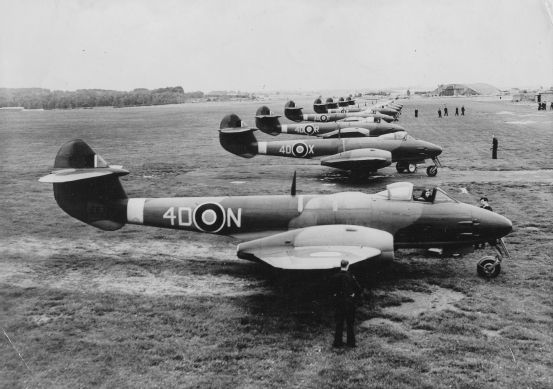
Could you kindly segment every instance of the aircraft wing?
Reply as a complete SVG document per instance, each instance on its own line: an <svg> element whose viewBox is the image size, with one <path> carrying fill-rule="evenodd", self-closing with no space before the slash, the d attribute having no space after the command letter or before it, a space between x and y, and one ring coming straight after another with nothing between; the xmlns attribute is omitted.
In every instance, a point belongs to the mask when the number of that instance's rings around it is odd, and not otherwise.
<svg viewBox="0 0 553 389"><path fill-rule="evenodd" d="M326 157L320 160L322 165L345 170L356 170L375 171L381 168L391 165L392 161L391 151L369 148L364 149L357 149L343 152Z"/></svg>
<svg viewBox="0 0 553 389"><path fill-rule="evenodd" d="M393 253L393 238L391 234L384 231L366 227L347 225L321 225L292 230L267 237L242 243L238 247L237 252L238 258L253 260L260 260L276 268L300 270L330 269L339 267L341 259L347 259L351 264L384 254Z"/></svg>

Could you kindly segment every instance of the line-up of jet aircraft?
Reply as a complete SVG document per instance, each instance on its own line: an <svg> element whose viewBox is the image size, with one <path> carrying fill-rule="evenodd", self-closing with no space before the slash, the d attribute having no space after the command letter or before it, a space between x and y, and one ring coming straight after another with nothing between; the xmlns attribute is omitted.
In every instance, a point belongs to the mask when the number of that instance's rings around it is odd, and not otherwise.
<svg viewBox="0 0 553 389"><path fill-rule="evenodd" d="M356 177L367 176L395 162L397 171L401 173L415 173L418 164L424 163L428 158L434 163L426 168L427 176L436 176L441 165L438 157L442 151L440 146L421 140L416 139L406 133L402 126L384 121L374 111L386 112L388 117L397 117L402 107L391 102L359 112L303 114L301 107L296 107L292 100L285 104L285 116L295 124L280 124L279 115L274 114L265 106L260 107L255 114L256 128L248 128L237 115L231 114L224 117L220 125L220 143L227 151L245 158L251 158L256 155L264 155L310 159L319 157L322 165L349 171ZM317 137L320 139L272 141L258 141L254 134L256 130L272 135L283 133ZM327 112L338 108L332 108L337 104L330 99L324 106ZM320 99L316 99L314 105L314 110L322 111Z"/></svg>
<svg viewBox="0 0 553 389"><path fill-rule="evenodd" d="M497 255L484 257L477 264L478 274L492 278L499 274L502 260L509 255L502 238L512 230L511 222L499 214L457 201L439 188L435 188L423 198L415 197L413 183L403 182L389 184L384 191L374 194L351 192L328 194L297 194L295 173L290 195L229 196L158 198L128 198L119 178L129 173L120 166L110 165L85 142L78 139L64 144L56 155L53 172L39 180L52 184L56 202L70 216L103 230L116 230L128 223L133 224L234 236L242 241L237 250L238 258L263 262L280 269L328 269L338 267L343 257L354 263L374 258L393 259L395 250L405 248L438 248L455 254L487 242L496 249ZM389 124L384 116L371 116L380 119L380 123L360 121L351 126L350 116L337 116L351 113L351 100L341 99L335 108L333 102L327 102L318 119L307 115L310 121L287 125L280 124L278 115L272 114L266 106L257 110L256 125L259 130L274 135L282 132L318 136L316 140L258 142L253 134L255 129L245 127L239 117L233 114L225 116L220 125L220 142L226 150L243 157L251 157L260 154L305 158L322 157L321 164L341 169L372 172L396 161L398 171L414 172L416 165L425 159L432 159L436 165L428 167L427 175L435 175L439 164L437 157L442 151L440 147L408 136L399 125ZM402 107L393 101L379 106L382 115L396 117ZM285 105L289 115L296 119L306 119L300 109L290 102ZM323 109L320 100L315 102L316 112ZM354 131L358 131L357 137L351 137ZM348 108L345 112L332 112Z"/></svg>

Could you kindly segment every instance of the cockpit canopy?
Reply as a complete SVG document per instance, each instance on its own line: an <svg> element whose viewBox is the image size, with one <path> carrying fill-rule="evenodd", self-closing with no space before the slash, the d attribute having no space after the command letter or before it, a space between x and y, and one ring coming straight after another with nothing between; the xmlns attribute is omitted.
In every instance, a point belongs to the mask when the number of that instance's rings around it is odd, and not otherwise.
<svg viewBox="0 0 553 389"><path fill-rule="evenodd" d="M441 189L437 187L427 190L430 192L430 196L425 196L426 189L422 189L421 191L414 195L414 185L409 182L400 182L387 185L386 190L376 194L379 196L389 200L400 201L418 201L432 203L448 203L446 202L454 203L458 201L448 195Z"/></svg>

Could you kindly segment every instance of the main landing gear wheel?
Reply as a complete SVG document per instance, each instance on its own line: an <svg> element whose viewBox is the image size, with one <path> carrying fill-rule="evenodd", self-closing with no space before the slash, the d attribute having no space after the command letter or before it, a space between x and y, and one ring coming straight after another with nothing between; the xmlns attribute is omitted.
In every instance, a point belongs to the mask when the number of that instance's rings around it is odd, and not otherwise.
<svg viewBox="0 0 553 389"><path fill-rule="evenodd" d="M489 279L497 277L500 273L501 269L501 265L499 260L495 257L491 256L486 256L481 259L477 264L477 271L479 275L485 278L489 278Z"/></svg>
<svg viewBox="0 0 553 389"><path fill-rule="evenodd" d="M416 172L417 170L417 165L413 163L411 163L407 165L407 169L408 173L412 173L411 174Z"/></svg>
<svg viewBox="0 0 553 389"><path fill-rule="evenodd" d="M428 166L426 170L427 175L430 177L434 177L436 176L438 172L438 168L435 166Z"/></svg>
<svg viewBox="0 0 553 389"><path fill-rule="evenodd" d="M404 173L406 169L406 166L403 164L397 163L396 166L396 170L400 173Z"/></svg>

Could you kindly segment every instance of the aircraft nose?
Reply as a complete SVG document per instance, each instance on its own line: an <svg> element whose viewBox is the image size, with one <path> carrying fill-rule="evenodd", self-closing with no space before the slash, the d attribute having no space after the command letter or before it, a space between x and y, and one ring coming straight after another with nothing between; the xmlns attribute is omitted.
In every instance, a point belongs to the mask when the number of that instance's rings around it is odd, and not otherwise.
<svg viewBox="0 0 553 389"><path fill-rule="evenodd" d="M424 144L424 149L427 154L430 158L434 158L441 154L443 149L439 146L429 142L423 142Z"/></svg>
<svg viewBox="0 0 553 389"><path fill-rule="evenodd" d="M399 132L400 131L406 131L404 127L400 125L394 124L390 124L391 128L394 129Z"/></svg>
<svg viewBox="0 0 553 389"><path fill-rule="evenodd" d="M512 223L510 220L503 216L494 212L483 209L477 208L477 215L474 215L476 219L480 219L480 224L481 236L485 238L492 239L497 239L507 235L512 231Z"/></svg>

